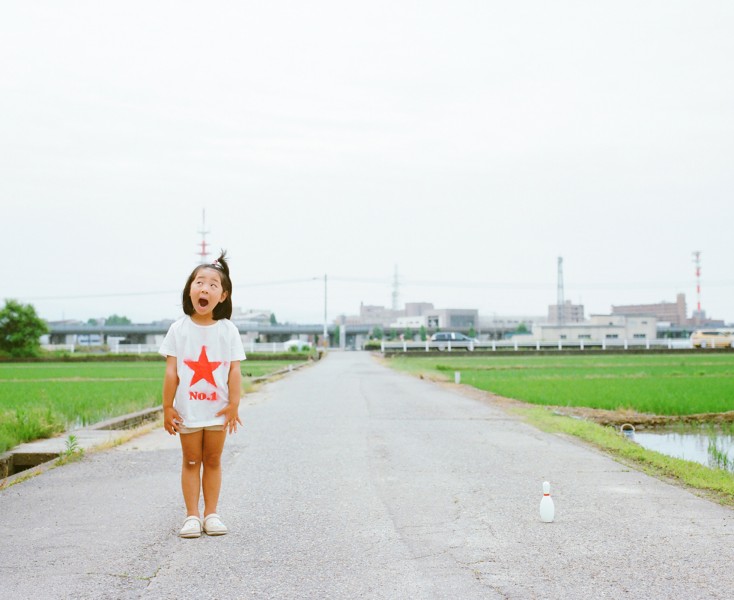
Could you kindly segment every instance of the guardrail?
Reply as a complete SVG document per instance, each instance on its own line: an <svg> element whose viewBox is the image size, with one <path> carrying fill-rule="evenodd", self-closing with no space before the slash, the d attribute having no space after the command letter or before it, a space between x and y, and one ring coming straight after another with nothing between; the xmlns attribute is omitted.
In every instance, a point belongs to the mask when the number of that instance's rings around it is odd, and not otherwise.
<svg viewBox="0 0 734 600"><path fill-rule="evenodd" d="M118 344L111 346L67 343L69 344L44 344L41 346L43 350L52 351L65 351L70 353L81 352L105 354L153 354L158 352L159 345L151 344Z"/></svg>
<svg viewBox="0 0 734 600"><path fill-rule="evenodd" d="M589 340L580 340L576 341L562 340L555 342L504 340L495 340L475 342L457 342L443 341L439 342L423 341L381 341L381 351L407 352L411 351L416 352L420 351L429 352L433 350L450 352L455 351L506 351L534 350L538 351L546 349L569 350L602 349L644 349L649 350L654 349L661 350L692 349L693 345L689 339L679 339L666 338L662 339L612 339L596 342ZM730 344L716 346L710 343L708 348L731 348Z"/></svg>

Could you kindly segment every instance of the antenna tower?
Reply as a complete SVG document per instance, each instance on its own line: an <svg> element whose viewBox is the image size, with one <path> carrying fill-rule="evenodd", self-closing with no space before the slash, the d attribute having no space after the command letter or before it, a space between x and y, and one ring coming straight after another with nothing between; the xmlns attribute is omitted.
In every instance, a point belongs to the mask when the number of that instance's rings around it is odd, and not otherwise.
<svg viewBox="0 0 734 600"><path fill-rule="evenodd" d="M398 301L399 303L399 285L398 268L395 264L394 271L393 287L392 296L392 310L395 311L399 310Z"/></svg>
<svg viewBox="0 0 734 600"><path fill-rule="evenodd" d="M563 258L558 256L557 285L557 320L560 325L565 322L565 300L564 293L563 270Z"/></svg>
<svg viewBox="0 0 734 600"><path fill-rule="evenodd" d="M695 266L695 268L697 301L697 318L700 318L701 312L701 300L700 279L701 269L700 265L701 263L700 259L701 251L695 251L692 253Z"/></svg>
<svg viewBox="0 0 734 600"><path fill-rule="evenodd" d="M200 244L200 250L196 253L200 258L200 264L208 263L208 252L207 248L206 235L210 232L206 230L205 217L205 209L202 209L202 226L199 232L202 236Z"/></svg>

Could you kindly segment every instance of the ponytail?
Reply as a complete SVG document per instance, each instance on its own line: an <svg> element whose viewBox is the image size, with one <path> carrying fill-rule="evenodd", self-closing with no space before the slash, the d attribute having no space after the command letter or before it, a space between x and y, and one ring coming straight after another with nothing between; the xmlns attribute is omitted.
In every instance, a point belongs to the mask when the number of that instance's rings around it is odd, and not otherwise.
<svg viewBox="0 0 734 600"><path fill-rule="evenodd" d="M227 292L227 296L225 300L216 306L213 312L213 318L216 320L231 318L233 309L232 298L232 283L229 275L230 271L229 266L226 260L226 250L221 250L220 256L209 266L221 272L221 276L223 289Z"/></svg>

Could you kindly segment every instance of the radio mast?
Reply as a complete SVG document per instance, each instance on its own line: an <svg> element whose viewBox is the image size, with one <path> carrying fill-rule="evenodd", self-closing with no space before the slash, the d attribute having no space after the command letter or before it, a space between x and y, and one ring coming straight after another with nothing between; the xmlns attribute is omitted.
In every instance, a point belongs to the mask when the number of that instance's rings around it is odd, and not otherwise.
<svg viewBox="0 0 734 600"><path fill-rule="evenodd" d="M563 257L558 257L557 286L557 322L562 325L565 321L565 300L563 276Z"/></svg>
<svg viewBox="0 0 734 600"><path fill-rule="evenodd" d="M693 257L693 261L695 265L696 288L697 300L697 310L694 318L698 323L702 317L701 302L701 288L700 284L701 264L700 258L701 252L699 251L695 251L692 253Z"/></svg>

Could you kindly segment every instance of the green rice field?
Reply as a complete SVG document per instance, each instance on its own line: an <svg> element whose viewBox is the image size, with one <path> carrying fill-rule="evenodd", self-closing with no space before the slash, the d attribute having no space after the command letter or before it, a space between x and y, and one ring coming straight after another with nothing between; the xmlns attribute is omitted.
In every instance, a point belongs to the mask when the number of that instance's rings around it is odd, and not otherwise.
<svg viewBox="0 0 734 600"><path fill-rule="evenodd" d="M453 380L455 371L461 371L461 382L502 396L540 405L584 407L612 410L629 409L639 412L663 415L681 415L734 411L734 354L664 354L524 356L520 357L469 357L465 356L429 357L395 356L388 363L397 369Z"/></svg>
<svg viewBox="0 0 734 600"><path fill-rule="evenodd" d="M0 363L0 453L23 442L58 434L76 425L86 425L160 404L165 363L161 360L150 362L138 361L126 362ZM248 360L241 363L245 390L249 378L268 374L304 360L303 356L295 355L292 360Z"/></svg>

